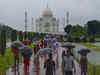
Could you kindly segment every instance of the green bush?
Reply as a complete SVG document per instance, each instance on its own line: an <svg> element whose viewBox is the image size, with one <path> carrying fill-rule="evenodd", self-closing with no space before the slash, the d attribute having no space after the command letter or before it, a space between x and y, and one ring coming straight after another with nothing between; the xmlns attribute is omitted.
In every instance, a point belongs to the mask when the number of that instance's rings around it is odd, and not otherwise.
<svg viewBox="0 0 100 75"><path fill-rule="evenodd" d="M90 43L95 42L95 38L94 37L91 37L89 38L89 42L92 42Z"/></svg>
<svg viewBox="0 0 100 75"><path fill-rule="evenodd" d="M14 29L11 33L11 41L16 41L17 39L17 31L15 30Z"/></svg>
<svg viewBox="0 0 100 75"><path fill-rule="evenodd" d="M23 37L23 32L21 30L19 33L19 40L22 41L23 41L24 35Z"/></svg>
<svg viewBox="0 0 100 75"><path fill-rule="evenodd" d="M87 36L86 38L85 36L80 39L82 42L88 42Z"/></svg>
<svg viewBox="0 0 100 75"><path fill-rule="evenodd" d="M0 41L1 48L0 49L2 51L0 51L2 55L3 56L4 56L6 48L6 31L4 30L2 30L0 36L1 36Z"/></svg>
<svg viewBox="0 0 100 75"><path fill-rule="evenodd" d="M74 42L81 42L80 37L74 37Z"/></svg>

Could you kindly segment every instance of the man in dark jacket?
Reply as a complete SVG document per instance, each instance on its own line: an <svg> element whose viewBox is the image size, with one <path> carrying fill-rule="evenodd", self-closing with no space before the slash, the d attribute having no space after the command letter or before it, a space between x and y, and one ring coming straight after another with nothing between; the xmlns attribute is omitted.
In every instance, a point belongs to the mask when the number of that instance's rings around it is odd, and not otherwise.
<svg viewBox="0 0 100 75"><path fill-rule="evenodd" d="M52 54L50 54L49 57L50 58L46 60L44 64L44 68L46 69L46 74L44 75L55 75L55 63L52 59Z"/></svg>

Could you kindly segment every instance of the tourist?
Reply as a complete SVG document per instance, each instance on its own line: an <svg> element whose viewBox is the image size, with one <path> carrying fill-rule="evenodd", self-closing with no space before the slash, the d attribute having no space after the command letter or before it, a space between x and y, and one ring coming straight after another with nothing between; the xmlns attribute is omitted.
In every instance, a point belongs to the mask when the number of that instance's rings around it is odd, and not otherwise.
<svg viewBox="0 0 100 75"><path fill-rule="evenodd" d="M37 45L35 43L34 50L34 57L36 55L37 51Z"/></svg>
<svg viewBox="0 0 100 75"><path fill-rule="evenodd" d="M74 56L72 49L74 48L68 48L68 52L69 51L71 56Z"/></svg>
<svg viewBox="0 0 100 75"><path fill-rule="evenodd" d="M43 46L44 41L42 39L40 43L40 48L44 48L44 44Z"/></svg>
<svg viewBox="0 0 100 75"><path fill-rule="evenodd" d="M19 49L16 47L13 48L14 58L14 66L16 71L16 67L18 71L19 65Z"/></svg>
<svg viewBox="0 0 100 75"><path fill-rule="evenodd" d="M29 72L30 60L31 60L30 57L26 56L24 56L24 74L27 75L29 74ZM25 46L29 46L30 45L30 41L25 40L24 43Z"/></svg>
<svg viewBox="0 0 100 75"><path fill-rule="evenodd" d="M29 72L30 60L30 58L25 58L24 56L24 68L25 68L27 72Z"/></svg>
<svg viewBox="0 0 100 75"><path fill-rule="evenodd" d="M76 71L74 63L74 60L70 53L71 52L67 50L67 52L66 57L65 55L63 59L62 63L63 61L64 73L66 75L73 75L73 67L74 69L74 74Z"/></svg>
<svg viewBox="0 0 100 75"><path fill-rule="evenodd" d="M44 75L56 75L55 67L55 63L52 58L52 54L49 54L49 58L45 61L44 66L44 67L46 70L46 74Z"/></svg>
<svg viewBox="0 0 100 75"><path fill-rule="evenodd" d="M62 53L62 75L64 75L64 56L66 55L64 50Z"/></svg>
<svg viewBox="0 0 100 75"><path fill-rule="evenodd" d="M81 75L86 75L87 71L87 65L88 63L87 56L83 56L83 54L80 59L80 63L81 71Z"/></svg>
<svg viewBox="0 0 100 75"><path fill-rule="evenodd" d="M48 45L46 40L44 40L44 47L45 49Z"/></svg>

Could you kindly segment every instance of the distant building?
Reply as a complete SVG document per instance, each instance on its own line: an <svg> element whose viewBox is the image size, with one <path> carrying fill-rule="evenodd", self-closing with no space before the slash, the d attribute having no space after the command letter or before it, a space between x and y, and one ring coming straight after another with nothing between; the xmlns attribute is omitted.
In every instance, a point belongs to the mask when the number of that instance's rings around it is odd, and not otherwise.
<svg viewBox="0 0 100 75"><path fill-rule="evenodd" d="M50 8L45 8L41 17L37 19L36 20L36 32L43 32L41 33L45 32L46 34L46 32L49 33L55 33L59 32L59 25L56 18L54 17L52 12Z"/></svg>

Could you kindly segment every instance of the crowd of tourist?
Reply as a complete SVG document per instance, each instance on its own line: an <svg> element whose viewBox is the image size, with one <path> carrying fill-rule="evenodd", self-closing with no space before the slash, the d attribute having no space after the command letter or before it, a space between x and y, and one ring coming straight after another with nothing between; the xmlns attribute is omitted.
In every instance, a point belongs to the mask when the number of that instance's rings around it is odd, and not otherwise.
<svg viewBox="0 0 100 75"><path fill-rule="evenodd" d="M29 69L30 65L31 57L33 54L34 59L33 57L34 61L33 60L34 64L36 75L40 75L40 60L38 59L42 58L46 61L44 62L43 66L44 64L44 69L46 69L46 71L45 75L56 75L56 70L57 68L61 68L62 70L62 75L73 75L73 72L75 75L76 71L74 60L75 61L74 55L72 49L73 51L73 46L72 48L70 47L66 47L64 51L63 49L62 56L62 67L59 67L59 56L58 47L62 46L61 45L56 39L57 38L51 38L47 39L39 40L32 41L32 42L28 40L26 42L26 39L23 43L25 47L26 46L29 47L30 43L34 43L33 46L34 44L34 48L32 50L32 54L30 53L30 54L26 56L24 56L30 52L27 52L25 54L25 51L22 52L23 59L22 57L21 61L23 61L24 65L24 75L29 75ZM15 70L19 70L20 56L19 57L20 49L21 48L16 47L12 47L14 55L14 68ZM86 75L87 71L87 64L88 62L87 57L86 55L82 55L80 59L80 63L81 75ZM41 49L45 49L45 48L53 50L53 52L48 52L46 55L45 52L42 56L41 54L39 55L38 55L41 50ZM56 55L56 61L53 60L53 56ZM29 48L25 48L28 49L29 51Z"/></svg>

